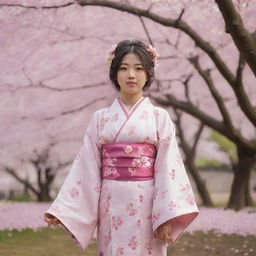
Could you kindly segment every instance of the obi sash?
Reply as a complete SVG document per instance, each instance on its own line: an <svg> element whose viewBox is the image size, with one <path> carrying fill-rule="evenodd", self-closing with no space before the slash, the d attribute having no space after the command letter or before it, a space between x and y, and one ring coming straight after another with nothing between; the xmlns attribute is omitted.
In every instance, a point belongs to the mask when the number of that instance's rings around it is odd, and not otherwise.
<svg viewBox="0 0 256 256"><path fill-rule="evenodd" d="M139 181L152 179L154 174L154 165L156 153L156 149L154 145L146 143L110 143L102 145L101 155L102 163L101 178L108 179L124 181Z"/></svg>

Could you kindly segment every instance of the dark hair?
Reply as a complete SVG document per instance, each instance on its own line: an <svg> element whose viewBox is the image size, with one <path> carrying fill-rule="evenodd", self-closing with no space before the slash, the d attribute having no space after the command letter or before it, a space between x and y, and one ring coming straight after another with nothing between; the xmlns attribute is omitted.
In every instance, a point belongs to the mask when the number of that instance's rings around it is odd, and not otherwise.
<svg viewBox="0 0 256 256"><path fill-rule="evenodd" d="M154 63L150 54L147 49L148 47L146 44L141 41L134 39L130 39L132 40L124 40L120 42L119 42L114 51L114 57L111 63L109 74L110 79L117 90L120 91L120 85L118 84L117 77L117 73L121 64L122 60L125 55L129 53L133 53L137 55L140 59L142 63L143 67L146 72L147 80L143 88L143 90L149 88L155 76L154 65Z"/></svg>

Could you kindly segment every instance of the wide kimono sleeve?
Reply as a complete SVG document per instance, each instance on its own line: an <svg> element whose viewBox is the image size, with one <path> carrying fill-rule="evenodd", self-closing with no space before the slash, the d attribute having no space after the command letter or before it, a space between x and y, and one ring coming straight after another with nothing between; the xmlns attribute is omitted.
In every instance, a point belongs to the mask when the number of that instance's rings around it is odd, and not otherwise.
<svg viewBox="0 0 256 256"><path fill-rule="evenodd" d="M98 206L101 183L101 179L100 170L101 166L100 155L100 146L97 141L97 122L94 114L89 124L84 137L83 143L61 188L56 198L47 211L49 213L53 215L61 221L63 227L72 237L74 241L81 249L85 249L93 236L98 220Z"/></svg>
<svg viewBox="0 0 256 256"><path fill-rule="evenodd" d="M182 160L175 135L175 127L167 111L164 110L159 113L157 120L157 130L158 138L157 153L155 161L155 181L152 217L153 225L153 233L162 224L168 221L168 225L171 225L171 239L167 241L174 244L185 229L195 218L199 213L195 200L192 188Z"/></svg>

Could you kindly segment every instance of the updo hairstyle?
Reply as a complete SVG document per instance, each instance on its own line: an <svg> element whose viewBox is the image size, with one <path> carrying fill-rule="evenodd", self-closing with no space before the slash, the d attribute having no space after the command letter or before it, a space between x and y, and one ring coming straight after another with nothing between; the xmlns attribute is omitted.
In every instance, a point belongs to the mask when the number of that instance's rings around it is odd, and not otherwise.
<svg viewBox="0 0 256 256"><path fill-rule="evenodd" d="M122 60L126 54L131 53L133 53L137 55L141 61L141 62L146 73L147 79L147 80L143 89L144 90L148 89L153 81L155 76L154 63L150 54L148 50L148 46L144 43L141 41L134 39L130 39L132 40L124 40L120 42L119 42L114 51L114 58L113 58L110 66L109 75L110 79L114 86L119 92L120 90L120 85L118 84L117 77L117 73L120 67Z"/></svg>

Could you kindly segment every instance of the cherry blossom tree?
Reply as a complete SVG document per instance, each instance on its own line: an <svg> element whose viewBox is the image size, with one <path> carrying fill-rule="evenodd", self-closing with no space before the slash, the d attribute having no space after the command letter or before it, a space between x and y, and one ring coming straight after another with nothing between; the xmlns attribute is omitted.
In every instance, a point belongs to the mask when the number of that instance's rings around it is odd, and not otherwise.
<svg viewBox="0 0 256 256"><path fill-rule="evenodd" d="M103 56L98 56L113 43L128 37L136 37L143 40L148 40L160 50L160 66L157 72L157 82L149 94L156 103L177 108L193 116L205 125L214 129L227 137L237 145L239 158L239 167L235 175L229 206L238 209L252 203L248 186L251 170L255 160L255 77L251 61L253 54L252 39L253 31L255 4L248 1L234 1L235 7L230 15L241 15L241 21L245 21L242 16L247 17L245 26L235 31L226 23L227 30L234 39L225 34L223 17L216 2L210 1L120 1L59 1L58 4L47 1L36 2L31 0L25 3L20 1L4 1L0 6L3 11L7 11L10 18L2 19L1 27L6 31L18 31L26 35L26 39L16 32L14 40L9 34L4 37L8 55L1 63L6 63L6 58L18 71L19 82L7 75L10 69L6 68L1 78L3 86L1 90L2 97L9 107L15 98L20 103L27 95L27 103L36 105L31 113L22 111L16 114L29 124L37 118L42 127L36 138L48 138L51 133L58 133L60 137L70 137L71 131L70 123L76 123L71 128L83 133L78 124L83 120L87 121L91 112L104 105L115 94L106 86L107 68L103 62ZM35 141L21 129L20 135L5 138L0 141L10 152L16 143L15 139L23 136L22 141ZM25 44L31 47L22 53L13 47L15 59L12 55L11 46L7 46L7 41L13 43L15 39L19 42L21 49L26 49ZM0 134L8 134L11 115L9 120L5 117L5 124ZM43 100L40 108L32 99ZM240 34L246 32L246 38L242 44ZM190 134L196 127L182 130ZM31 154L35 145L30 145L32 149L28 150L27 157ZM234 44L235 38L239 43L238 51ZM39 28L31 34L31 26ZM18 68L17 60L23 64ZM42 107L46 102L47 98L47 108ZM1 159L8 159L7 155ZM125 17L122 12L128 13Z"/></svg>
<svg viewBox="0 0 256 256"><path fill-rule="evenodd" d="M182 124L182 111L178 110L174 107L174 111L176 118L175 122L177 129L177 134L179 138L180 142L179 144L183 151L185 156L185 160L184 160L186 165L197 185L197 188L200 195L202 199L203 205L208 206L213 206L213 202L211 198L210 194L206 186L205 182L201 177L199 173L198 169L195 163L196 151L196 149L204 128L204 124L201 122L193 137L193 143L186 141Z"/></svg>
<svg viewBox="0 0 256 256"><path fill-rule="evenodd" d="M245 89L246 85L243 79L245 64L249 64L251 71L255 74L256 53L255 42L253 35L254 32L251 33L244 27L242 19L236 10L231 0L220 1L216 1L226 23L226 31L230 33L239 50L239 57L235 74L230 68L225 61L218 53L213 45L197 32L183 19L184 9L182 9L177 19L171 19L159 14L153 10L154 1L147 7L141 8L136 6L135 2L124 1L127 3L108 1L95 1L79 0L78 3L82 6L92 5L108 7L149 19L164 26L175 28L183 32L193 40L197 47L207 55L214 64L214 68L219 71L222 77L232 90L241 110L252 126L256 127L256 114L253 101L247 93ZM255 164L256 149L255 138L248 139L243 135L235 125L230 113L220 92L217 87L213 77L213 70L203 67L198 54L194 54L188 58L188 60L204 81L209 90L222 117L222 121L213 118L199 108L187 97L185 101L180 100L170 93L164 93L165 99L155 97L155 101L165 106L173 106L182 110L196 117L204 123L226 136L237 145L238 156L239 162L237 171L235 172L231 195L228 206L232 208L239 209L247 205L252 205L252 200L249 193L249 182L251 170ZM183 1L185 5L192 4L193 1ZM164 1L166 4L171 3L168 1ZM210 0L207 5L210 7Z"/></svg>
<svg viewBox="0 0 256 256"><path fill-rule="evenodd" d="M28 177L24 177L20 176L18 172L14 169L8 166L2 166L1 170L2 169L9 174L19 182L24 185L25 190L29 193L29 192L39 201L49 201L52 199L50 193L51 187L57 172L61 169L65 167L70 165L72 161L70 160L66 162L62 162L52 161L51 148L54 146L53 143L50 145L41 152L34 150L34 154L30 160L26 159L25 161L29 161L34 167L36 175L36 183Z"/></svg>

